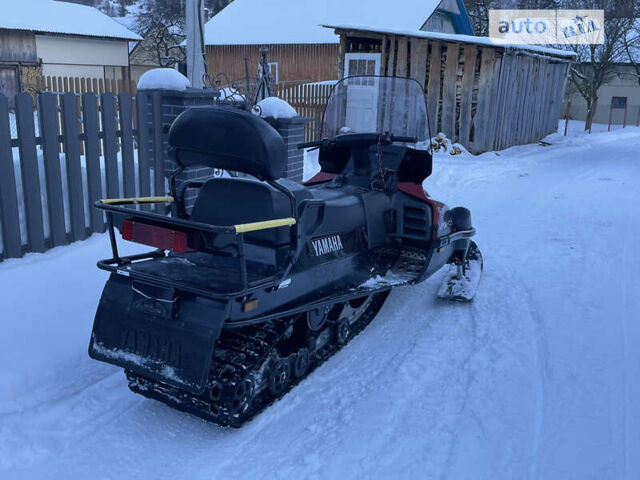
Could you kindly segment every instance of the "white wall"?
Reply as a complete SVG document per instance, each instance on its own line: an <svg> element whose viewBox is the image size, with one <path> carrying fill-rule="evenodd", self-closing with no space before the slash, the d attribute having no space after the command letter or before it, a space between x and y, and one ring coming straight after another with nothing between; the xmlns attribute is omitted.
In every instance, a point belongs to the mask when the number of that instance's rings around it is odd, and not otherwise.
<svg viewBox="0 0 640 480"><path fill-rule="evenodd" d="M617 74L612 78L603 86L598 90L599 98L598 104L594 118L594 123L600 123L607 124L609 120L611 101L612 96L627 97L627 124L631 124L635 125L637 121L640 107L640 85L633 73L633 67L620 65L616 67ZM571 100L570 119L585 121L587 110L586 102L583 98L568 81L567 84L567 90L562 111L563 119L566 111L567 100ZM612 116L612 124L622 124L624 117L624 110L620 109L614 109Z"/></svg>
<svg viewBox="0 0 640 480"><path fill-rule="evenodd" d="M153 69L158 68L157 66L137 65L131 65L130 70L130 74L131 80L136 82L137 83L142 75L146 72Z"/></svg>
<svg viewBox="0 0 640 480"><path fill-rule="evenodd" d="M105 67L116 67L107 70L119 72L121 67L128 66L128 42L124 40L95 39L91 38L55 35L36 35L36 45L37 55L42 61L43 76L70 76L104 78L105 74ZM115 78L121 78L121 74L117 73Z"/></svg>

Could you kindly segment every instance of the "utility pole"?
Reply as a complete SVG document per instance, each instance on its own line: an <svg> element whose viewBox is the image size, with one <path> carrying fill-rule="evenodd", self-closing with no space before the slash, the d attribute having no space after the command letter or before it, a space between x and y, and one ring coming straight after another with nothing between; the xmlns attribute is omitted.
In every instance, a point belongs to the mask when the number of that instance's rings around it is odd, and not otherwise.
<svg viewBox="0 0 640 480"><path fill-rule="evenodd" d="M187 75L191 83L192 87L202 89L204 85L204 77L206 73L206 62L204 40L204 0L186 0L187 33Z"/></svg>

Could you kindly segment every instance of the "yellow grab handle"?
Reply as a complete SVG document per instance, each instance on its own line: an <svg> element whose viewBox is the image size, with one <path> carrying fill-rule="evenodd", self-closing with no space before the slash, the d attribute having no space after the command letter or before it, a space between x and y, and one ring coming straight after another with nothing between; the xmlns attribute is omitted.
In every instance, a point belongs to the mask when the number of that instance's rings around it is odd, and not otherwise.
<svg viewBox="0 0 640 480"><path fill-rule="evenodd" d="M100 202L104 204L116 205L137 204L160 203L172 203L175 199L171 196L158 196L156 197L149 197L127 198L105 199L101 199Z"/></svg>
<svg viewBox="0 0 640 480"><path fill-rule="evenodd" d="M278 219L251 223L235 225L234 227L236 233L242 233L263 230L281 227L286 226L291 226L297 223L295 218L284 218L282 219Z"/></svg>

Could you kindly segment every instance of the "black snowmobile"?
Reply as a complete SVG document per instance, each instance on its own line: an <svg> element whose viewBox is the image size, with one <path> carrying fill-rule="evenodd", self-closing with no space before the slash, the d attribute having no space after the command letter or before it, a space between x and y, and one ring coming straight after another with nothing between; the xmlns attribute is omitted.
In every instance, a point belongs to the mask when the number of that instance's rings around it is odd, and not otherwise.
<svg viewBox="0 0 640 480"><path fill-rule="evenodd" d="M432 171L430 151L413 148L417 142L430 142L423 89L415 80L385 77L349 77L336 84L326 107L323 122L323 140L299 145L303 148L318 148L321 172L303 186L282 178L288 155L282 138L265 120L236 108L219 106L189 108L174 121L169 134L170 154L179 167L169 183L171 197L103 200L96 205L107 214L113 257L97 264L111 273L97 310L88 354L93 358L123 367L131 390L221 425L239 427L288 391L371 322L393 287L420 283L449 263L451 272L439 294L446 299L471 300L480 276L483 258L471 238L474 234L469 211L461 207L450 209L425 195L421 183ZM175 185L175 174L191 166L204 166L244 173L247 178L218 178ZM123 257L118 255L115 227L124 239L156 248L148 253ZM155 213L137 204L171 202L171 216ZM193 206L184 201L186 190L199 190Z"/></svg>

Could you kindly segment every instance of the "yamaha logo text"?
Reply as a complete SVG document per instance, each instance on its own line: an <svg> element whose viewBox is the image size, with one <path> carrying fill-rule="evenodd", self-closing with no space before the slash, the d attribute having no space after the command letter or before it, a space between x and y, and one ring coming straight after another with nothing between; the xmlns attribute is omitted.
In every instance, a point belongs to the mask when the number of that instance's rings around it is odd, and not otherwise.
<svg viewBox="0 0 640 480"><path fill-rule="evenodd" d="M319 256L324 255L342 250L344 249L341 239L339 235L331 235L323 238L313 239L311 242L312 249L309 250L312 255Z"/></svg>

